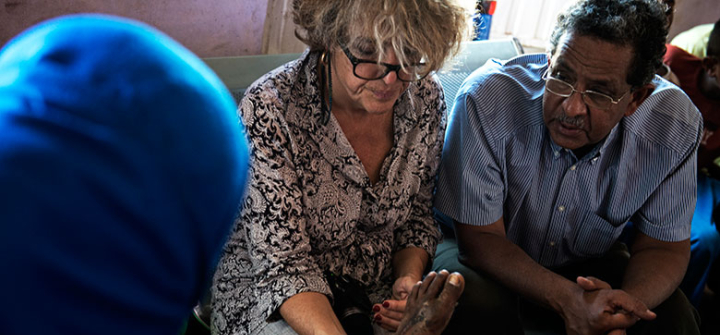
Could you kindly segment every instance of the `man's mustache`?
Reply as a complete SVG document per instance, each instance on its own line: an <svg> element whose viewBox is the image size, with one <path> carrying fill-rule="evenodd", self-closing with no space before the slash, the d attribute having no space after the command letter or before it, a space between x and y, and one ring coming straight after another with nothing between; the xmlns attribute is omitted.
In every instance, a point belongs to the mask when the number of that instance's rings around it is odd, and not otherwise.
<svg viewBox="0 0 720 335"><path fill-rule="evenodd" d="M555 120L559 121L565 124L578 128L583 128L585 122L585 118L581 116L579 117L570 117L562 113L562 114L556 117L555 116Z"/></svg>

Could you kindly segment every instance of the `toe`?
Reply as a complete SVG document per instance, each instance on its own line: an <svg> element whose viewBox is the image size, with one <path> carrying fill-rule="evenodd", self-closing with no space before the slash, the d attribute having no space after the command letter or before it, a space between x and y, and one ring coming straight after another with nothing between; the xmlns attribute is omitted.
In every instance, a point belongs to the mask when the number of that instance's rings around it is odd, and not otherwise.
<svg viewBox="0 0 720 335"><path fill-rule="evenodd" d="M445 283L444 288L440 295L440 299L444 300L449 303L457 301L464 289L465 282L463 276L459 273L455 272L450 275Z"/></svg>

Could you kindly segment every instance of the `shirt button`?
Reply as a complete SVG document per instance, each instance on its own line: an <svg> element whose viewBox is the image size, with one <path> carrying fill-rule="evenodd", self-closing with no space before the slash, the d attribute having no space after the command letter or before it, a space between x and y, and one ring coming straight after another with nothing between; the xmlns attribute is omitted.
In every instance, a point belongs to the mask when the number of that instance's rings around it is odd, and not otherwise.
<svg viewBox="0 0 720 335"><path fill-rule="evenodd" d="M576 169L576 165L574 165L570 167L571 172L572 171L575 171Z"/></svg>
<svg viewBox="0 0 720 335"><path fill-rule="evenodd" d="M558 211L563 212L565 210L565 206L561 205L558 207Z"/></svg>
<svg viewBox="0 0 720 335"><path fill-rule="evenodd" d="M556 243L554 241L550 241L552 242L549 242L549 246L552 247L554 247Z"/></svg>
<svg viewBox="0 0 720 335"><path fill-rule="evenodd" d="M592 161L594 163L598 160L597 156L596 158L593 158Z"/></svg>
<svg viewBox="0 0 720 335"><path fill-rule="evenodd" d="M560 152L558 151L554 151L554 156L556 156L556 157L560 155Z"/></svg>

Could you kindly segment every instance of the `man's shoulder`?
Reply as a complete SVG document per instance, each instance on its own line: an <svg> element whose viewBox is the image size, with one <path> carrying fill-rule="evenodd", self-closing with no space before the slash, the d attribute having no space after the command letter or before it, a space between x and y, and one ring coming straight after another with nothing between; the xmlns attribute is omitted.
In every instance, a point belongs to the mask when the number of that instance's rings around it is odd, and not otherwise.
<svg viewBox="0 0 720 335"><path fill-rule="evenodd" d="M676 151L684 152L698 140L699 133L702 128L702 116L692 102L682 90L675 85L663 79L656 76L652 83L656 87L650 95L638 108L634 114L624 119L626 130L646 140L669 148Z"/></svg>
<svg viewBox="0 0 720 335"><path fill-rule="evenodd" d="M521 88L527 86L538 86L542 81L542 75L547 66L547 59L545 54L528 54L519 56L506 60L490 59L481 67L472 72L464 82L461 88L461 93L480 91L479 93L512 87Z"/></svg>

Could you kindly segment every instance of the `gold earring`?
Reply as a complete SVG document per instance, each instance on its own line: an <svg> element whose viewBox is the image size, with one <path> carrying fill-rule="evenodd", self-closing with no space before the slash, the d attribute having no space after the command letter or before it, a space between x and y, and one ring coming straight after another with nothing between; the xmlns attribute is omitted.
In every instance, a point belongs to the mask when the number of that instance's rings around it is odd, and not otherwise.
<svg viewBox="0 0 720 335"><path fill-rule="evenodd" d="M327 54L327 50L324 50L320 57L320 61L323 65L327 65L327 59L328 55Z"/></svg>

